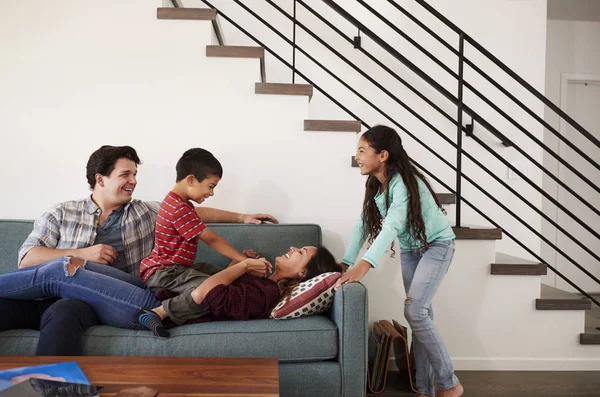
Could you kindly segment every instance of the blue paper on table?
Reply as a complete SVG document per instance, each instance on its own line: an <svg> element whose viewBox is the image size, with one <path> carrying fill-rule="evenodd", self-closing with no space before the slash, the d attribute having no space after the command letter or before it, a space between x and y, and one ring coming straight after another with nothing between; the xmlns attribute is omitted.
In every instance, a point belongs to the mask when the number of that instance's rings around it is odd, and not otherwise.
<svg viewBox="0 0 600 397"><path fill-rule="evenodd" d="M76 362L62 362L64 363L49 364L0 370L0 391L8 388L21 381L31 378L53 380L61 382L69 382L89 385L90 383Z"/></svg>

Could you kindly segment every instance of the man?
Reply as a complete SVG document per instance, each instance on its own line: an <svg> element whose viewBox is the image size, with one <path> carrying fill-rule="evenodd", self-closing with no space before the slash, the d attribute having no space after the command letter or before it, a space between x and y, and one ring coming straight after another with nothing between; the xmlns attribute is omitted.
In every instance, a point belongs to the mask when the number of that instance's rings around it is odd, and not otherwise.
<svg viewBox="0 0 600 397"><path fill-rule="evenodd" d="M155 224L159 203L136 200L132 198L136 186L137 167L141 162L135 150L128 146L103 146L90 156L87 165L86 177L92 192L91 196L81 200L64 202L53 207L35 222L33 230L19 251L18 268L38 265L66 255L117 268L135 276L139 276L139 263L153 249ZM43 355L80 355L82 350L82 334L88 328L99 323L91 307L75 299L32 301L16 301L0 298L0 330L24 328L40 329L40 338L36 354ZM275 218L267 214L241 214L209 208L196 207L196 212L206 223L227 222L250 223L256 224L265 221L277 223Z"/></svg>

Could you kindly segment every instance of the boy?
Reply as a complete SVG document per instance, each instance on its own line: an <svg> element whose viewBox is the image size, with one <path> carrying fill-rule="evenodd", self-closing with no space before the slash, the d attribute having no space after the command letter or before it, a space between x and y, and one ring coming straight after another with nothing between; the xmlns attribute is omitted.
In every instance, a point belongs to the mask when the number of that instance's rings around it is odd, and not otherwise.
<svg viewBox="0 0 600 397"><path fill-rule="evenodd" d="M158 336L165 337L169 335L162 325L161 318L169 317L177 324L183 324L188 320L206 314L206 310L194 302L191 295L192 291L210 276L220 270L215 266L207 264L194 265L199 239L219 253L236 261L241 261L256 255L250 251L245 254L240 253L219 235L207 228L195 211L191 200L199 204L214 194L214 190L222 177L223 172L221 164L209 151L198 148L194 148L185 152L176 165L177 180L175 185L162 202L156 219L155 244L151 254L140 263L140 275L142 279L151 290L156 291L164 288L180 294L179 296L163 301L162 305L152 311L143 311L139 317L139 322ZM264 260L268 268L272 267Z"/></svg>

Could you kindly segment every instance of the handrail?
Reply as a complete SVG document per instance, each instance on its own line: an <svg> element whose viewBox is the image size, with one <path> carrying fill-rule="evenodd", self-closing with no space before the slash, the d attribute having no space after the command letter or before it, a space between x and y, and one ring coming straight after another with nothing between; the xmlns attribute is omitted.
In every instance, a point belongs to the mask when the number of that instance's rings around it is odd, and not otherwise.
<svg viewBox="0 0 600 397"><path fill-rule="evenodd" d="M528 107L514 95L480 68L467 58L465 58L465 63L489 82L496 88L515 103L545 128L551 132L560 139L573 150L588 161L591 165L600 170L600 165L583 152L575 145L547 122Z"/></svg>
<svg viewBox="0 0 600 397"><path fill-rule="evenodd" d="M363 0L355 0L360 4L385 23L389 27L401 36L435 63L454 78L458 80L460 76L452 70L441 61L413 39L388 20L381 14Z"/></svg>
<svg viewBox="0 0 600 397"><path fill-rule="evenodd" d="M458 87L457 123L457 170L460 170L456 174L456 190L457 194L456 207L456 214L457 226L461 228L462 216L462 177L461 173L462 167L462 150L463 134L462 134L464 103L463 104L464 84L464 39L462 34L459 41L459 54L458 58L459 60Z"/></svg>
<svg viewBox="0 0 600 397"><path fill-rule="evenodd" d="M456 106L461 106L463 110L485 128L499 138L505 146L513 146L511 141L480 115L445 89L440 84L386 43L376 34L369 29L340 6L334 0L324 0L324 3L331 7L350 23L357 27L375 42L403 63L412 71L427 82ZM600 210L586 200L560 179L536 160L528 153L518 146L514 146L517 151L533 164L541 170L560 186L575 197L593 212L600 216ZM578 171L570 164L561 158L559 161L600 194L600 188ZM513 166L509 163L505 164L520 176L536 189L539 188L531 180L523 175ZM548 148L555 158L560 158L557 154ZM527 136L533 139L537 139L527 131ZM586 227L584 223L576 219L581 226ZM391 27L391 23L384 18L384 21ZM600 234L594 233L595 237L600 238ZM460 220L457 215L457 224L460 224ZM587 230L591 232L591 228L587 227ZM378 17L383 18L379 13ZM475 90L479 95L479 91ZM547 148L544 144L543 148ZM362 3L362 0L357 1Z"/></svg>
<svg viewBox="0 0 600 397"><path fill-rule="evenodd" d="M593 144L600 148L600 140L596 138L562 110L505 64L484 47L459 28L443 15L424 0L414 0L439 20L458 34L463 34L466 41L478 50L497 66L514 79L552 110L576 129ZM392 3L392 0L387 1Z"/></svg>
<svg viewBox="0 0 600 397"><path fill-rule="evenodd" d="M239 0L233 0L239 5L278 35L289 44L293 46L310 60L327 72L339 82L378 112L437 157L442 162L471 184L522 224L563 255L579 269L600 284L600 280L590 273L529 225L497 199L461 171L459 165L454 166L416 136L401 125L340 78L325 67L301 47L295 44ZM457 156L464 155L493 177L513 194L530 206L543 217L574 241L578 243L570 234L529 202L517 192L496 176L491 171L458 145L451 140L424 119L419 119L457 149ZM273 55L287 67L295 71L301 77L311 84L328 98L362 124L369 129L369 125L312 81L292 64L286 61L267 46L224 14L218 11L223 17ZM600 303L547 263L504 229L506 235L546 265L560 277L600 307ZM322 44L351 66L356 66L321 39L313 36ZM454 191L442 181L412 159L413 163L449 190ZM467 200L463 199L465 203L490 222L498 227L501 227ZM399 103L404 104L387 90L374 80L370 79L370 81ZM436 110L443 114L462 130L467 130L437 106ZM502 161L506 161L476 137L476 142L481 144L497 158ZM289 18L293 18L270 0L266 0L273 6ZM295 24L309 33L315 35L312 31L306 29L304 25L295 20ZM579 242L580 246L589 253L594 254ZM209 7L214 8L207 0L203 0ZM295 0L308 8L302 0ZM383 68L387 71L393 73L389 68ZM343 39L349 40L346 36L342 34ZM572 216L569 211L565 208L564 210ZM365 73L360 69L359 72Z"/></svg>
<svg viewBox="0 0 600 397"><path fill-rule="evenodd" d="M323 0L323 1L351 23L358 28L370 38L394 57L399 60L414 73L419 77L425 81L455 105L458 106L458 99L434 79L384 41L376 34L355 18L332 0ZM474 115L472 110L465 106L465 112L474 118L500 140L506 146L512 146L512 142L507 137L478 115Z"/></svg>
<svg viewBox="0 0 600 397"><path fill-rule="evenodd" d="M549 217L542 211L528 201L514 189L498 177L474 157L461 148L459 140L456 145L438 129L425 120L419 114L413 114L443 139L457 149L457 167L453 167L445 160L407 130L397 123L388 115L375 106L313 58L310 59L315 63L385 117L391 121L446 164L457 172L457 196L459 196L460 188L460 178L465 177L471 184L476 184L461 172L460 160L462 153L513 194L530 207L594 258L600 261L600 257ZM304 30L322 45L332 52L347 64L394 100L404 106L404 103L383 87L370 76L356 66L340 53L300 22L296 21L297 25ZM600 280L576 262L568 255L533 228L509 211L512 216L549 245L590 278L600 284ZM529 178L521 174L522 178L527 181L543 195L596 237L600 240L600 234L592 229L565 207L536 185ZM278 32L264 20L238 0L234 0L248 12L267 26L285 40L286 38ZM475 140L495 157L511 168L511 165L482 141L474 136ZM271 0L265 0L288 19L293 18ZM310 12L317 15L315 11L301 0L296 0ZM502 206L495 198L489 196L493 201ZM310 56L302 50L305 55ZM461 123L454 123L460 126ZM516 168L515 172L520 173Z"/></svg>
<svg viewBox="0 0 600 397"><path fill-rule="evenodd" d="M600 193L600 187L593 183L578 171L569 163L557 153L551 149L504 112L496 105L483 95L468 82L464 81L464 85L477 96L484 101L507 120L517 127L518 129L540 146L557 160L599 193ZM546 128L553 131L556 135L562 135L520 101L467 58L454 50L454 54L458 57L461 58L478 73L520 106L526 108L525 110ZM394 24L370 6L363 0L355 0L383 22L389 27L404 38L428 57L436 62L441 63L435 56L425 49L401 30ZM597 169L600 170L600 165L586 154L570 141L566 140L567 145ZM465 33L461 30L459 33L459 46L464 45ZM392 3L406 15L413 16L392 0L387 1ZM447 66L442 63L442 67L455 78L458 79L458 75L448 70ZM438 40L449 46L447 42L436 35Z"/></svg>
<svg viewBox="0 0 600 397"><path fill-rule="evenodd" d="M272 55L283 64L290 69L294 69L294 66L289 63L264 43L258 39L237 23L215 7L207 0L201 0L210 8L217 10L218 14L224 16L222 17L250 38ZM296 73L310 84L316 89L356 120L361 121L361 124L365 124L360 117L359 117L333 97L318 85L311 80L305 75L296 69Z"/></svg>
<svg viewBox="0 0 600 397"><path fill-rule="evenodd" d="M576 262L569 256L548 240L528 224L521 219L478 185L471 179L461 172L460 168L452 166L450 163L407 129L401 125L340 78L325 67L308 53L301 47L296 45L297 49L362 100L389 120L408 135L434 155L446 165L455 171L475 186L497 204L502 207L521 223L563 256L575 266L596 282L600 284L600 280ZM547 220L558 227L560 227L542 212L526 200L492 172L467 152L461 149L461 153L467 157L519 198L530 205L535 210ZM300 22L296 20L296 24L349 65L355 68L359 73L364 74L362 70L356 69L355 65L325 42ZM289 44L292 45L291 41L256 13L239 0L233 1L270 29L281 38ZM563 233L589 253L594 254L564 229L560 228ZM265 0L288 19L293 18L271 0ZM458 149L460 148L433 126L428 125L441 137ZM390 92L386 90L366 74L364 76L381 89L393 98L395 98ZM581 221L565 208L564 210L577 220ZM492 154L501 160L505 160L501 158L498 154L492 151ZM300 4L305 5L303 1L297 0ZM556 206L561 203L555 202ZM541 193L545 193L542 189Z"/></svg>
<svg viewBox="0 0 600 397"><path fill-rule="evenodd" d="M463 199L465 203L471 207L475 211L494 226L503 230L503 234L507 236L540 262L545 265L557 275L579 292L584 296L589 299L595 304L600 307L600 301L597 300L592 296L583 290L558 270L545 261L542 257L537 254L528 247L519 239L514 236L503 228L486 214L466 199ZM415 161L411 159L412 162L426 173L431 178L437 181L442 186L451 192L456 193L453 189L442 181L434 174L428 171ZM487 191L481 190L483 192L488 195Z"/></svg>

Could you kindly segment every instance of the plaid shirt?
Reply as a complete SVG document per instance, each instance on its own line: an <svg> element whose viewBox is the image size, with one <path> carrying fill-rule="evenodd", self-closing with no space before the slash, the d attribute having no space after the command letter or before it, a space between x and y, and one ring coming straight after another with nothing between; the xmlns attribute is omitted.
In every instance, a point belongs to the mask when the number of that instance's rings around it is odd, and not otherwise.
<svg viewBox="0 0 600 397"><path fill-rule="evenodd" d="M75 249L84 248L94 245L97 225L101 210L93 201L90 196L82 200L64 202L55 206L43 214L41 218L35 221L33 230L19 250L18 263L20 264L23 258L32 248L40 246L55 249ZM139 200L133 200L125 205L121 226L127 266L127 272L135 276L139 276L139 265L142 259L151 253L154 242L154 234L156 218L160 202L143 202Z"/></svg>

